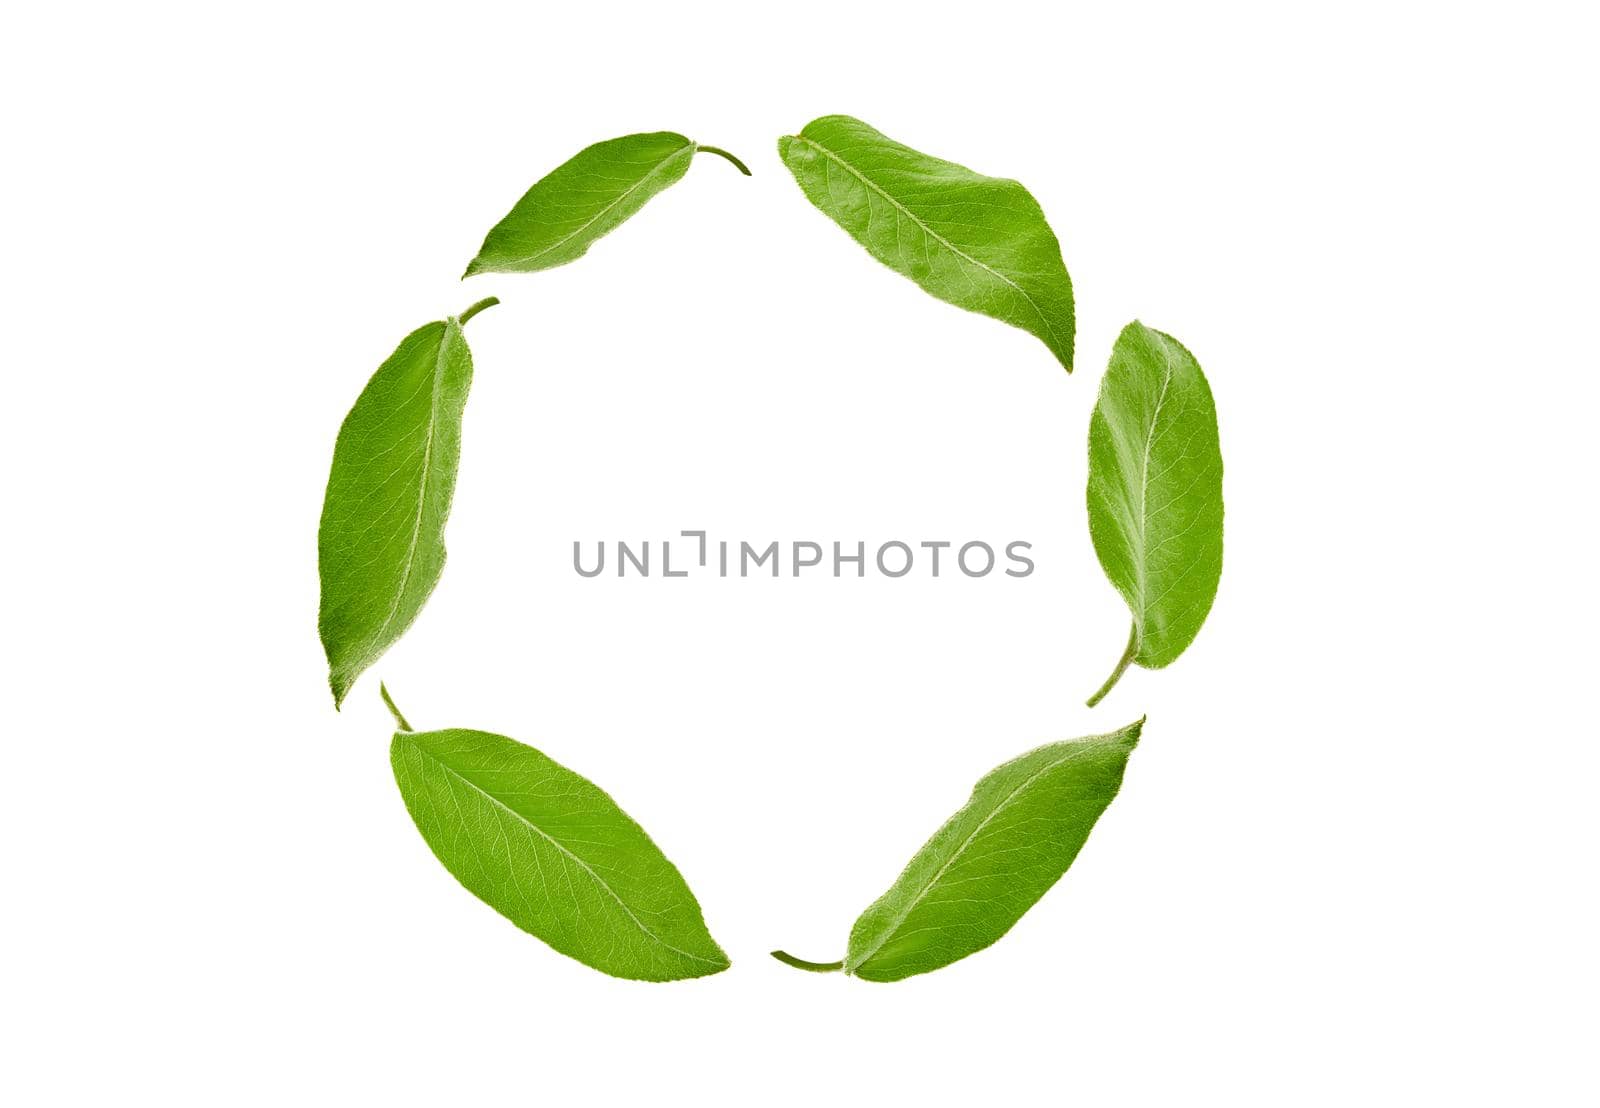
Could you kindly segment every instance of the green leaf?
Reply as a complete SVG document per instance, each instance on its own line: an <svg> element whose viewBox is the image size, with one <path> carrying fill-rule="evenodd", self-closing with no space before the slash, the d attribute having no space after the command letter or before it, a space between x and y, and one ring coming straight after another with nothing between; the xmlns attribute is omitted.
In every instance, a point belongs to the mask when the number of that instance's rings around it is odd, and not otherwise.
<svg viewBox="0 0 1600 1108"><path fill-rule="evenodd" d="M430 323L409 334L370 379L339 430L318 533L320 592L319 632L327 656L335 705L340 705L356 678L402 635L416 617L437 582L445 560L443 533L453 494L459 456L462 415L472 375L471 356L460 327L477 312L499 301L491 297L472 306L459 317Z"/></svg>
<svg viewBox="0 0 1600 1108"><path fill-rule="evenodd" d="M1091 537L1103 568L1132 611L1132 627L1127 647L1112 675L1088 702L1092 707L1111 689L1130 664L1156 669L1172 663L1194 639L1212 606L1221 574L1223 530L1222 465L1214 402L1206 379L1192 355L1173 338L1134 321L1123 330L1116 343L1090 424L1087 500Z"/></svg>
<svg viewBox="0 0 1600 1108"><path fill-rule="evenodd" d="M564 954L605 973L621 978L661 981L700 977L727 969L730 961L706 929L699 905L676 868L645 833L603 790L532 748L496 734L456 729L414 733L403 729L394 734L390 760L407 809L435 856L466 888L518 926Z"/></svg>
<svg viewBox="0 0 1600 1108"><path fill-rule="evenodd" d="M1073 365L1074 315L1072 288L1057 240L1034 197L1017 181L984 176L901 145L859 120L834 114L811 121L798 135L779 138L779 153L810 201L854 237L872 255L941 300L1009 323L1040 337L1069 373Z"/></svg>
<svg viewBox="0 0 1600 1108"><path fill-rule="evenodd" d="M562 265L580 258L592 244L638 211L647 201L683 177L694 155L701 151L721 156L749 175L742 161L720 148L700 145L680 134L661 132L630 135L593 144L534 184L505 217L492 228L463 276L486 272L530 272Z"/></svg>
<svg viewBox="0 0 1600 1108"><path fill-rule="evenodd" d="M821 972L839 969L867 980L891 981L941 968L993 944L1068 870L1095 824L1118 791L1129 755L1138 742L1143 719L1113 733L1045 745L998 767L979 781L970 798L920 849L890 889L861 915L851 931L846 959L839 963L810 963L779 951L774 956L798 968Z"/></svg>

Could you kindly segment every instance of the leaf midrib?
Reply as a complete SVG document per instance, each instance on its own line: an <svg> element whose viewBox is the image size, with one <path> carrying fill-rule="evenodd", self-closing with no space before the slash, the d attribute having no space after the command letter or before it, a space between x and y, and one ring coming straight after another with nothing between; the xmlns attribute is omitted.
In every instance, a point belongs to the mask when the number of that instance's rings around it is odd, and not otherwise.
<svg viewBox="0 0 1600 1108"><path fill-rule="evenodd" d="M1059 342L1059 337L1051 321L1028 292L1018 283L999 271L966 253L940 234L893 196L837 153L804 135L794 135L793 138L812 147L844 168L864 184L889 202L925 233L958 257L993 276L1019 293L1038 317L1051 336L1052 341Z"/></svg>
<svg viewBox="0 0 1600 1108"><path fill-rule="evenodd" d="M690 959L712 965L721 965L725 962L698 955L674 946L650 930L638 917L616 891L611 888L584 860L522 814L509 806L415 742L414 747L452 777L460 781L476 794L508 814L520 824L532 830L580 868L617 903L633 924L646 936L661 947Z"/></svg>
<svg viewBox="0 0 1600 1108"><path fill-rule="evenodd" d="M884 930L882 939L850 967L852 972L868 961L893 937L915 908L970 846L979 834L1020 794L1042 776L1084 752L1089 743L1100 741L1110 736L1098 736L1075 741L1072 749L1032 774L1007 795L974 829L901 912L897 913L891 925Z"/></svg>
<svg viewBox="0 0 1600 1108"><path fill-rule="evenodd" d="M415 564L415 558L431 475L431 462L436 430L446 355L451 336L451 323L446 320L435 359L429 413L414 522L404 561L402 575L390 609L374 640L380 642L387 636L403 601Z"/></svg>
<svg viewBox="0 0 1600 1108"><path fill-rule="evenodd" d="M1152 330L1152 334L1161 350L1165 365L1163 381L1145 438L1140 483L1140 513L1138 533L1139 556L1135 566L1138 577L1139 608L1136 620L1140 652L1142 652L1148 596L1146 554L1148 550L1147 525L1147 511L1150 458L1157 426L1173 375L1173 366L1171 352L1163 338Z"/></svg>
<svg viewBox="0 0 1600 1108"><path fill-rule="evenodd" d="M676 149L658 162L636 182L599 210L588 220L565 236L533 254L509 260L507 265L524 265L535 262L570 242L610 211L622 203L629 196L655 177L670 162L687 150L694 150L695 144L691 141Z"/></svg>

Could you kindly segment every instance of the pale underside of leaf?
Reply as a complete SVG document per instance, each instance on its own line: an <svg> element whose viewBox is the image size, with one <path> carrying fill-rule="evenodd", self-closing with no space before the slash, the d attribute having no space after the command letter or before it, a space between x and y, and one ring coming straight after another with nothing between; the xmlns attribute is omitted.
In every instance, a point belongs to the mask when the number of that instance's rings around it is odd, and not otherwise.
<svg viewBox="0 0 1600 1108"><path fill-rule="evenodd" d="M1115 733L1041 747L990 772L974 789L972 797L918 852L888 892L856 921L844 971L873 980L892 980L940 967L992 944L1067 870L1093 825L1118 790L1126 757L1138 740L1143 720ZM892 947L895 952L879 965L874 961Z"/></svg>
<svg viewBox="0 0 1600 1108"><path fill-rule="evenodd" d="M674 945L654 932L634 911L612 886L586 862L557 839L466 778L449 767L441 765L441 769L455 782L470 790L512 821L546 842L562 858L569 861L614 902L634 927L650 941L681 957L720 968L726 965L725 961L699 955Z"/></svg>
<svg viewBox="0 0 1600 1108"><path fill-rule="evenodd" d="M393 600L376 637L380 641L396 631L395 622L417 563L418 546L422 531L425 509L431 488L436 482L433 465L447 350L452 340L461 336L452 319L447 325L444 339L440 344L432 378L432 388L421 463L421 475L413 512L410 534L402 561L402 572ZM441 547L441 561L447 552Z"/></svg>
<svg viewBox="0 0 1600 1108"><path fill-rule="evenodd" d="M1070 280L1060 259L1059 245L1030 194L1018 182L982 176L960 166L921 154L848 117L823 117L798 134L780 139L780 150L808 197L882 262L911 279L937 298L1026 329L1041 338L1069 371L1072 364L1073 329ZM822 182L807 182L802 160L792 155L797 145L822 158L825 170ZM987 240L987 251L1009 255L1012 265L982 258L979 249L954 241L958 231ZM887 206L894 223L891 234L874 234L874 198ZM940 253L954 260L963 282L952 286L932 259ZM835 187L834 169L865 196L865 204L851 202L852 187ZM890 159L889 166L868 167L855 155L859 148L875 159ZM823 133L871 145L858 148L820 138ZM918 208L940 208L953 215L942 219ZM1012 268L1023 256L1032 260L1024 269ZM1048 287L1051 304L1040 301ZM902 222L911 232L902 236Z"/></svg>
<svg viewBox="0 0 1600 1108"><path fill-rule="evenodd" d="M1058 342L1060 337L1054 335L1052 322L1028 291L1009 276L969 255L940 234L903 204L853 165L841 155L803 136L792 136L794 140L814 149L847 172L863 185L886 201L922 233L963 262L993 279L1009 287L1021 296L1043 327L1052 331L1052 337Z"/></svg>
<svg viewBox="0 0 1600 1108"><path fill-rule="evenodd" d="M453 318L415 331L375 375L342 426L318 539L324 599L319 625L330 665L330 685L339 704L357 676L398 639L415 619L442 570L445 554L442 535L452 493L459 450L459 418L470 382L470 355L457 322ZM408 394L395 391L405 384L416 355L428 354L427 365L415 364L415 385ZM406 351L421 342L430 350L416 350Z"/></svg>
<svg viewBox="0 0 1600 1108"><path fill-rule="evenodd" d="M536 184L490 232L463 276L486 272L533 272L574 261L656 194L682 178L698 147L684 136L662 133L626 137L591 146ZM600 153L634 141L670 140L667 148L636 164L625 162L585 166ZM578 221L564 230L551 231L573 221Z"/></svg>
<svg viewBox="0 0 1600 1108"><path fill-rule="evenodd" d="M1089 499L1091 534L1103 567L1128 604L1133 622L1128 658L1150 669L1170 664L1194 638L1212 603L1221 566L1222 501L1221 492L1222 461L1217 444L1215 412L1208 385L1191 355L1171 337L1137 323L1123 330L1091 422Z"/></svg>
<svg viewBox="0 0 1600 1108"><path fill-rule="evenodd" d="M647 980L670 980L708 975L726 968L729 961L704 929L697 904L676 870L635 823L604 792L535 752L500 736L474 732L402 733L396 734L393 760L409 810L438 859L471 891L515 923L570 957L615 976ZM462 771L424 744L458 737L517 746L514 769ZM664 925L692 937L698 951L662 932ZM550 809L545 827L535 812L541 805Z"/></svg>

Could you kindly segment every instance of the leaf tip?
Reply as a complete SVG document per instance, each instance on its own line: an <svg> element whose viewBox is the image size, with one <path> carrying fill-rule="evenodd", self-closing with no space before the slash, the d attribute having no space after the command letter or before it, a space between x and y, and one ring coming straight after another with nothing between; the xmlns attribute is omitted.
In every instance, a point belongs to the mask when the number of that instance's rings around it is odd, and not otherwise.
<svg viewBox="0 0 1600 1108"><path fill-rule="evenodd" d="M1074 370L1074 359L1073 338L1070 332L1064 344L1056 336L1052 335L1046 340L1046 344L1050 349L1065 372L1070 375Z"/></svg>

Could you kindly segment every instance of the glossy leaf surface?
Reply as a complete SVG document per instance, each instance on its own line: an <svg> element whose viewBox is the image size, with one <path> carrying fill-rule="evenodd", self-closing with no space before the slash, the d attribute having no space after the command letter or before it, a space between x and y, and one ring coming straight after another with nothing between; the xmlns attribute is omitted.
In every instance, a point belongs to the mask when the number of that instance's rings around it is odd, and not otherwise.
<svg viewBox="0 0 1600 1108"><path fill-rule="evenodd" d="M1128 757L1138 742L1143 720L1113 733L1045 745L1000 766L979 781L966 805L953 815L917 853L891 888L862 914L852 929L843 970L868 980L891 981L940 968L994 944L1050 889L1072 864L1099 817L1119 791Z"/></svg>
<svg viewBox="0 0 1600 1108"><path fill-rule="evenodd" d="M1221 576L1223 527L1222 464L1215 408L1209 386L1193 355L1171 337L1135 321L1118 337L1090 424L1087 502L1091 536L1103 569L1131 608L1132 624L1127 650L1112 677L1090 703L1097 701L1131 663L1157 669L1174 661L1192 642L1210 610Z"/></svg>
<svg viewBox="0 0 1600 1108"><path fill-rule="evenodd" d="M798 134L779 138L779 153L810 201L842 227L873 256L941 300L1010 323L1039 337L1069 372L1073 365L1074 313L1072 287L1057 240L1034 197L1017 181L985 176L902 145L855 118L834 115L815 119Z"/></svg>
<svg viewBox="0 0 1600 1108"><path fill-rule="evenodd" d="M331 689L338 706L356 678L392 645L414 620L439 579L445 559L443 535L452 500L459 458L462 416L472 377L471 355L457 318L429 323L411 333L371 377L339 430L318 533L320 597L319 630L329 665ZM493 302L492 298L463 313L462 321Z"/></svg>
<svg viewBox="0 0 1600 1108"><path fill-rule="evenodd" d="M706 929L699 905L678 871L643 830L602 789L534 749L503 736L474 730L401 731L394 735L390 762L409 813L437 859L469 890L501 914L558 951L607 974L628 979L663 981L705 976L728 968L729 960Z"/></svg>
<svg viewBox="0 0 1600 1108"><path fill-rule="evenodd" d="M578 259L596 241L637 212L650 199L683 177L698 149L724 156L748 175L748 171L735 157L715 147L703 147L682 135L665 131L624 136L591 145L535 183L488 235L463 276L486 272L527 272L552 268Z"/></svg>

